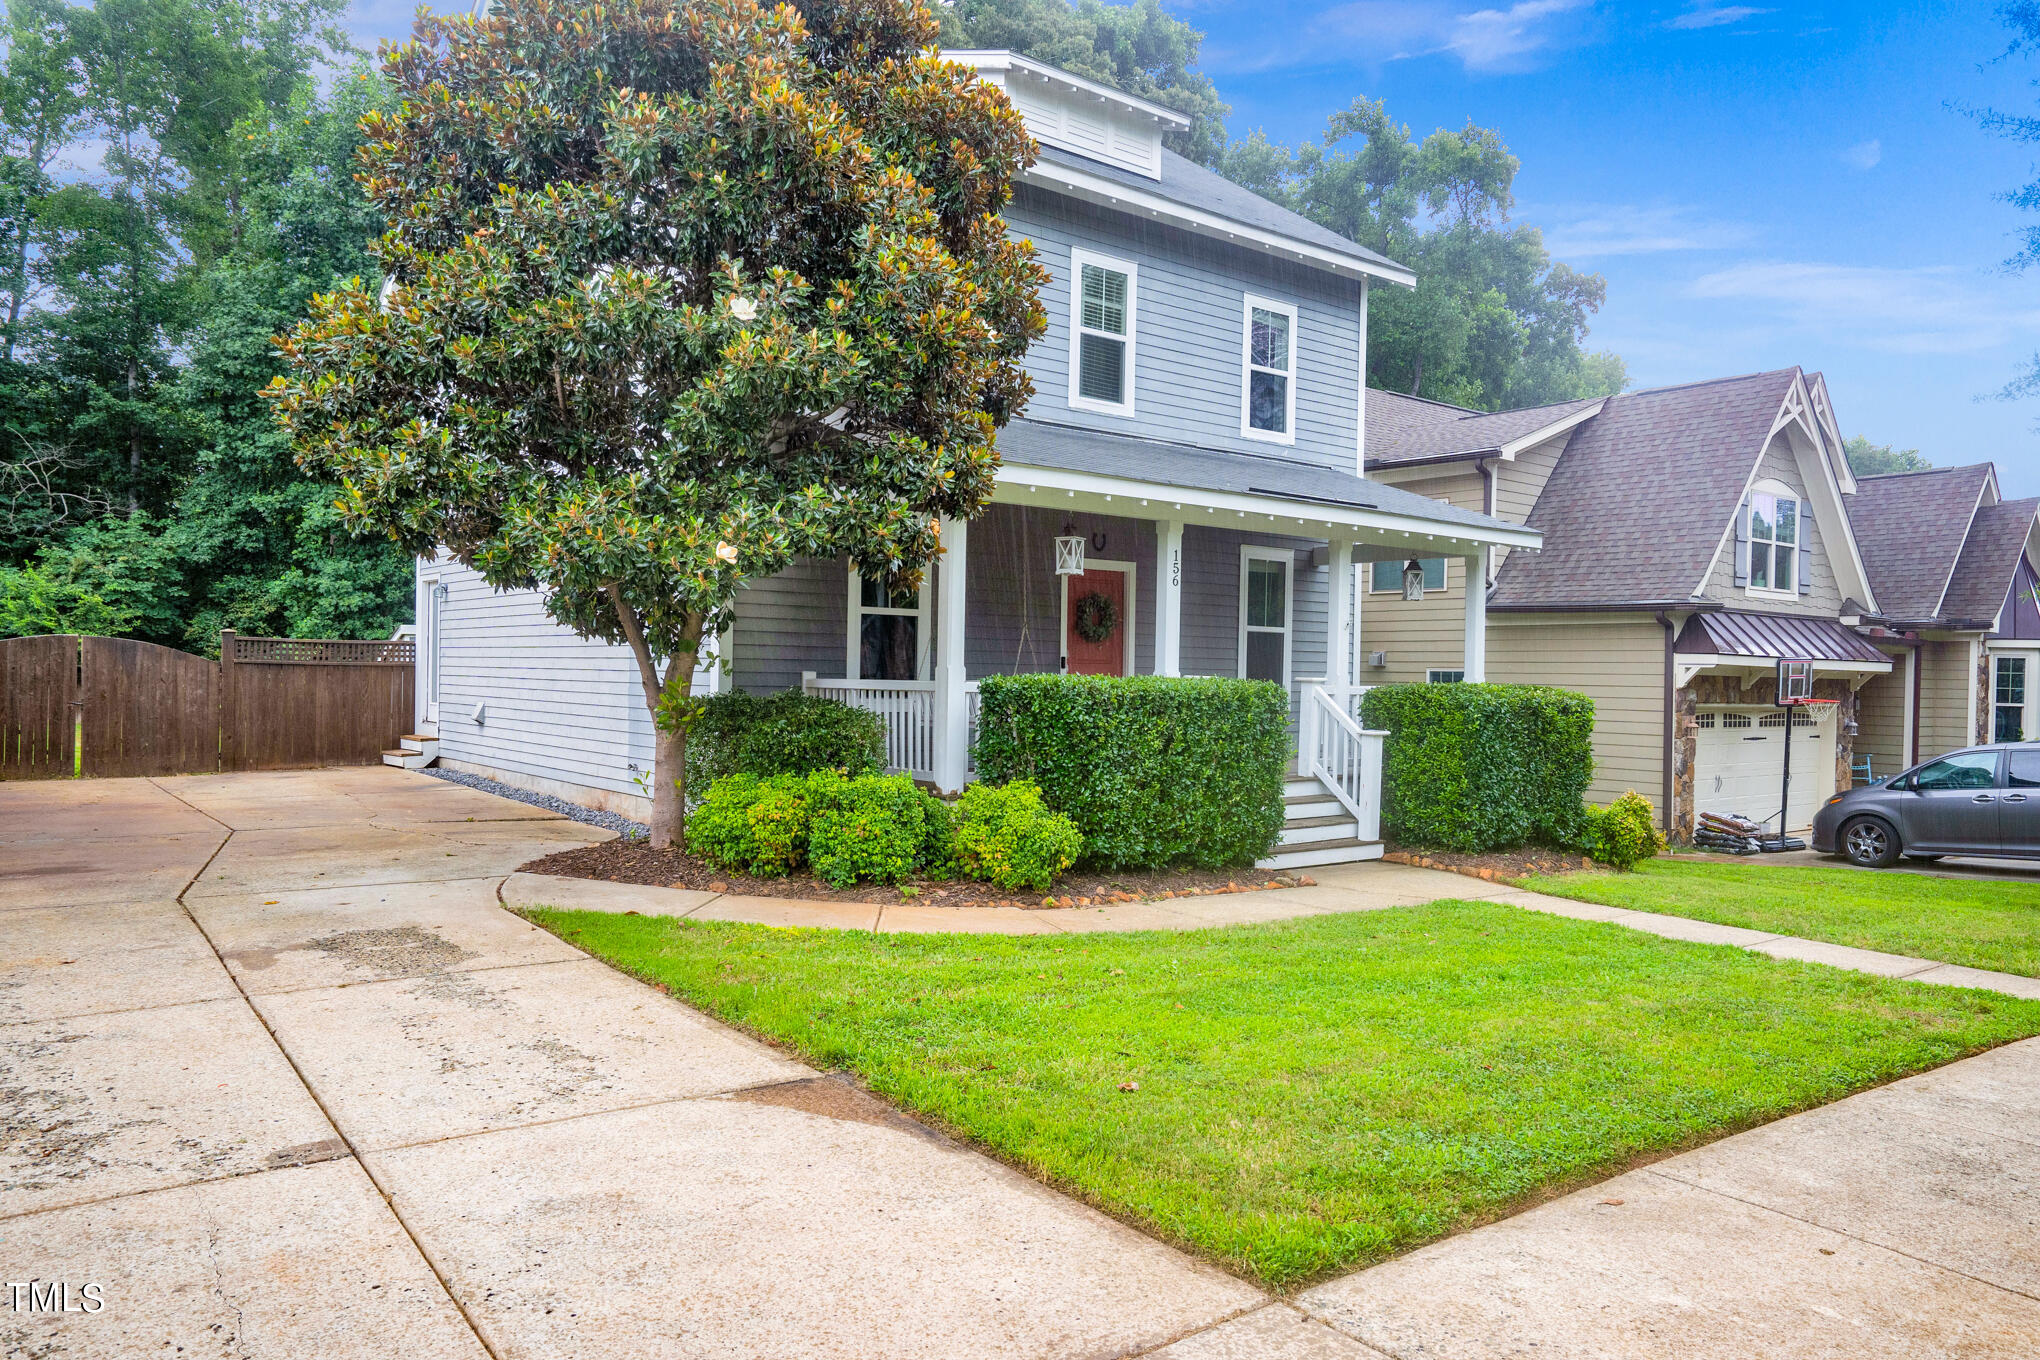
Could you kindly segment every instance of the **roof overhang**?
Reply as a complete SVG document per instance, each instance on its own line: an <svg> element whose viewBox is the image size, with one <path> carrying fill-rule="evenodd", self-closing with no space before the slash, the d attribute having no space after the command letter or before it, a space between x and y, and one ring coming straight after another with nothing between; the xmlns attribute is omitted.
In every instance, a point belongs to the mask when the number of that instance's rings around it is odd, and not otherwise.
<svg viewBox="0 0 2040 1360"><path fill-rule="evenodd" d="M1128 94L1111 86L1085 78L1009 50L997 49L943 49L943 59L967 66L981 73L1020 73L1045 83L1061 87L1071 93L1080 93L1122 112L1149 118L1160 124L1168 131L1187 131L1192 120L1175 109Z"/></svg>
<svg viewBox="0 0 2040 1360"><path fill-rule="evenodd" d="M1390 470L1496 457L1512 462L1522 453L1570 431L1601 413L1606 398L1508 441L1466 449L1406 458L1369 458L1370 469Z"/></svg>
<svg viewBox="0 0 2040 1360"><path fill-rule="evenodd" d="M1368 261L1221 216L1081 169L1043 160L1022 172L1022 181L1123 212L1172 225L1203 236L1232 243L1356 279L1373 278L1414 288L1415 272L1399 266Z"/></svg>
<svg viewBox="0 0 2040 1360"><path fill-rule="evenodd" d="M1311 537L1345 534L1369 544L1415 555L1470 553L1482 547L1541 548L1543 534L1535 529L1498 523L1490 527L1383 511L1364 502L1308 499L1282 494L1214 490L1004 461L998 469L994 502L1052 507L1082 503L1137 518L1182 518L1185 522Z"/></svg>

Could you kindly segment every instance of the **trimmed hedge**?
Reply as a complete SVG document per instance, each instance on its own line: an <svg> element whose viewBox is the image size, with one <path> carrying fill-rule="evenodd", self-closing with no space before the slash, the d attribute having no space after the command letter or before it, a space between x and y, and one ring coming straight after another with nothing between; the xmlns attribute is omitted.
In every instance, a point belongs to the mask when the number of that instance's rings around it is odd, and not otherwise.
<svg viewBox="0 0 2040 1360"><path fill-rule="evenodd" d="M1290 753L1289 696L1278 684L1237 679L1026 675L986 677L981 683L977 766L980 777L991 784L1028 779L1040 787L1046 806L1071 818L1084 838L1084 863L1107 869L1149 869L1178 863L1210 868L1250 864L1274 847L1283 822L1283 779Z"/></svg>
<svg viewBox="0 0 2040 1360"><path fill-rule="evenodd" d="M951 861L953 816L946 804L914 786L905 775L846 778L832 769L804 775L784 775L763 779L747 774L729 775L712 783L686 825L691 850L725 869L766 877L782 876L806 864L823 880L841 888L858 881L896 882L929 868L944 872Z"/></svg>
<svg viewBox="0 0 2040 1360"><path fill-rule="evenodd" d="M796 689L760 697L735 689L702 699L687 726L686 760L690 789L705 789L719 779L738 774L759 776L804 775L817 770L840 769L853 776L880 773L884 767L884 722L878 714Z"/></svg>
<svg viewBox="0 0 2040 1360"><path fill-rule="evenodd" d="M1403 843L1468 852L1513 849L1531 842L1569 850L1581 846L1587 828L1582 796L1592 776L1593 701L1584 695L1551 687L1492 684L1441 683L1388 685L1369 690L1362 698L1362 726L1387 731L1382 790L1384 834Z"/></svg>

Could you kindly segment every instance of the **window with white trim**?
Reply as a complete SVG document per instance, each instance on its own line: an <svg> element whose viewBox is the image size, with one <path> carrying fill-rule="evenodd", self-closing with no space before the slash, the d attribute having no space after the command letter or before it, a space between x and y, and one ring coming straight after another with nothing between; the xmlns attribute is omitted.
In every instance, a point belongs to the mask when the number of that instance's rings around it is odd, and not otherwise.
<svg viewBox="0 0 2040 1360"><path fill-rule="evenodd" d="M1749 570L1748 581L1750 590L1796 593L1800 566L1800 502L1793 496L1758 490L1751 495L1748 530Z"/></svg>
<svg viewBox="0 0 2040 1360"><path fill-rule="evenodd" d="M1242 678L1267 680L1288 686L1291 655L1291 577L1295 554L1288 549L1242 546L1239 652L1239 673Z"/></svg>
<svg viewBox="0 0 2040 1360"><path fill-rule="evenodd" d="M1370 569L1370 592L1401 594L1402 578L1407 559L1372 562ZM1423 584L1425 592L1442 591L1446 586L1446 559L1441 557L1419 559L1423 570Z"/></svg>
<svg viewBox="0 0 2040 1360"><path fill-rule="evenodd" d="M1294 306L1250 296L1245 297L1243 322L1242 435L1283 443L1294 443L1294 376L1297 314Z"/></svg>
<svg viewBox="0 0 2040 1360"><path fill-rule="evenodd" d="M1071 257L1070 403L1073 407L1123 415L1133 414L1137 271L1133 264L1073 249Z"/></svg>
<svg viewBox="0 0 2040 1360"><path fill-rule="evenodd" d="M1994 658L1993 693L1993 741L2011 742L2024 740L2027 670L2027 659L2023 656L2001 655Z"/></svg>
<svg viewBox="0 0 2040 1360"><path fill-rule="evenodd" d="M1429 669L1427 673L1427 683L1463 683L1465 679L1465 673L1463 669Z"/></svg>
<svg viewBox="0 0 2040 1360"><path fill-rule="evenodd" d="M860 680L918 680L924 678L927 656L928 629L925 603L927 590L887 590L883 579L852 572L850 586L850 653L847 659L848 676Z"/></svg>

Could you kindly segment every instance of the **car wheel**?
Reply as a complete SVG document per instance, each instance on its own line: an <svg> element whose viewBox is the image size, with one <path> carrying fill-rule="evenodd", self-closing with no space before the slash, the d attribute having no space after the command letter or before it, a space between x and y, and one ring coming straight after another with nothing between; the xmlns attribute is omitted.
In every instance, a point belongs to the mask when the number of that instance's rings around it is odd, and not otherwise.
<svg viewBox="0 0 2040 1360"><path fill-rule="evenodd" d="M1865 817L1851 821L1843 827L1839 838L1843 856L1857 866L1881 868L1891 866L1899 857L1900 847L1897 835L1888 824L1878 819Z"/></svg>

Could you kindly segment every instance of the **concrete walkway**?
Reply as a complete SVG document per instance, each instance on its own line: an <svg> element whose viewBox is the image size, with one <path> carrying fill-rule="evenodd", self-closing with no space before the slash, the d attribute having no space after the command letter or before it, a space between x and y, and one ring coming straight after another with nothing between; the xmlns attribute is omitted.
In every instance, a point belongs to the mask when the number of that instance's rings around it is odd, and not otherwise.
<svg viewBox="0 0 2040 1360"><path fill-rule="evenodd" d="M548 906L802 927L904 932L1043 934L1214 927L1417 904L1446 898L1495 901L1531 910L1620 926L1674 939L1731 946L1893 978L1995 991L2040 1000L2040 979L1552 896L1442 871L1375 862L1313 869L1317 886L1085 908L1049 909L930 907L906 903L881 905L733 895L518 873L505 880L501 900L514 909Z"/></svg>
<svg viewBox="0 0 2040 1360"><path fill-rule="evenodd" d="M517 863L607 834L427 777L378 768L232 777L0 784L0 1280L99 1286L97 1311L48 1314L25 1297L0 1308L0 1355L316 1357L1165 1357L1169 1360L1498 1356L2030 1356L2040 1349L2040 1042L2021 1044L1720 1143L1282 1302L1095 1213L620 975L501 909L535 891ZM1375 865L1321 873L1320 888L1026 916L995 928L1066 930L1200 925L1466 896L1532 896L1430 871ZM728 897L689 904L695 915L759 920L786 904ZM906 903L843 924L876 929L937 929ZM618 910L628 890L582 883Z"/></svg>

